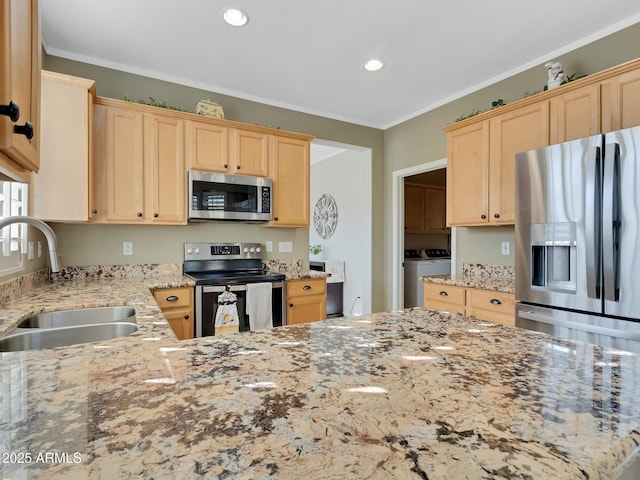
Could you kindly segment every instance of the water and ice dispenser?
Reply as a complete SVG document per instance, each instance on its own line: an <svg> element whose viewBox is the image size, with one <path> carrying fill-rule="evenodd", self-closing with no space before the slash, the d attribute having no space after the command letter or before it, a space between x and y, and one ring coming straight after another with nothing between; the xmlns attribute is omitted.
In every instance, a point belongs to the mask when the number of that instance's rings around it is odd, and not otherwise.
<svg viewBox="0 0 640 480"><path fill-rule="evenodd" d="M548 289L569 292L576 292L576 223L547 223L545 224L531 224L530 228L531 242L531 285Z"/></svg>

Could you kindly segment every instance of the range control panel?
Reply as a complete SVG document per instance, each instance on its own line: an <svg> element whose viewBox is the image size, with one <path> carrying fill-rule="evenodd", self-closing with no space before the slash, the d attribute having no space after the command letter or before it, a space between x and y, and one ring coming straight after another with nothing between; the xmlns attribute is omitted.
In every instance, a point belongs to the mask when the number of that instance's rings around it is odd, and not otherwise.
<svg viewBox="0 0 640 480"><path fill-rule="evenodd" d="M238 259L262 259L262 243L186 243L184 246L184 261L203 260Z"/></svg>

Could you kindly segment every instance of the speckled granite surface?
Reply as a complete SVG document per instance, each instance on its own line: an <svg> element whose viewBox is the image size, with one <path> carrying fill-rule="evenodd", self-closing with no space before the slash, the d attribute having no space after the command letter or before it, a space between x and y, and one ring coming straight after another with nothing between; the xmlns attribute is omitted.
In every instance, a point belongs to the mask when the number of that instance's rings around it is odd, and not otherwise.
<svg viewBox="0 0 640 480"><path fill-rule="evenodd" d="M546 335L421 309L328 320L324 322L179 342L175 337L149 293L149 287L183 285L183 276L151 278L111 278L66 280L42 288L6 306L12 318L36 309L125 303L136 307L140 331L121 339L50 350L1 354L2 389L0 447L2 475L9 478L84 479L150 478L161 479L228 478L238 479L291 478L542 479L615 478L640 445L640 356L554 339Z"/></svg>
<svg viewBox="0 0 640 480"><path fill-rule="evenodd" d="M422 281L430 283L437 283L465 287L496 291L507 293L515 293L515 276L513 267L463 263L463 272L451 275L441 275L420 277Z"/></svg>

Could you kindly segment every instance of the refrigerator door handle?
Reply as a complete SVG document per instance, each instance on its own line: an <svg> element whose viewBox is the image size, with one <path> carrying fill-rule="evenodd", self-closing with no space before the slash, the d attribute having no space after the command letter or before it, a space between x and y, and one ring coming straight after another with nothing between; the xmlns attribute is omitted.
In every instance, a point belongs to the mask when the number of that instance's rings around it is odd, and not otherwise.
<svg viewBox="0 0 640 480"><path fill-rule="evenodd" d="M618 142L605 145L604 174L603 181L602 226L603 256L604 295L606 300L618 301L618 292L616 282L616 266L617 262L616 247L618 224L618 206L617 202L618 194L618 164L620 149Z"/></svg>
<svg viewBox="0 0 640 480"><path fill-rule="evenodd" d="M600 187L601 183L601 148L594 146L587 151L586 166L585 207L585 219L586 255L587 293L590 298L600 298L600 264L598 261L601 243L601 237L599 227L601 223L600 207L601 191Z"/></svg>

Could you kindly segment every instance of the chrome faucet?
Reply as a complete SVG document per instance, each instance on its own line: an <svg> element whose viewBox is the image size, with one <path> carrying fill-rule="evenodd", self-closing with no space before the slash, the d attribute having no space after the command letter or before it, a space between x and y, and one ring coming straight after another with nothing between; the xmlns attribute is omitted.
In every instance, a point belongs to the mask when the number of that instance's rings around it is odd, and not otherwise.
<svg viewBox="0 0 640 480"><path fill-rule="evenodd" d="M60 272L60 267L57 248L57 239L55 234L49 225L38 219L27 216L10 216L8 217L0 218L0 230L9 225L20 223L24 223L38 228L44 235L48 243L50 258L50 267L52 272Z"/></svg>

